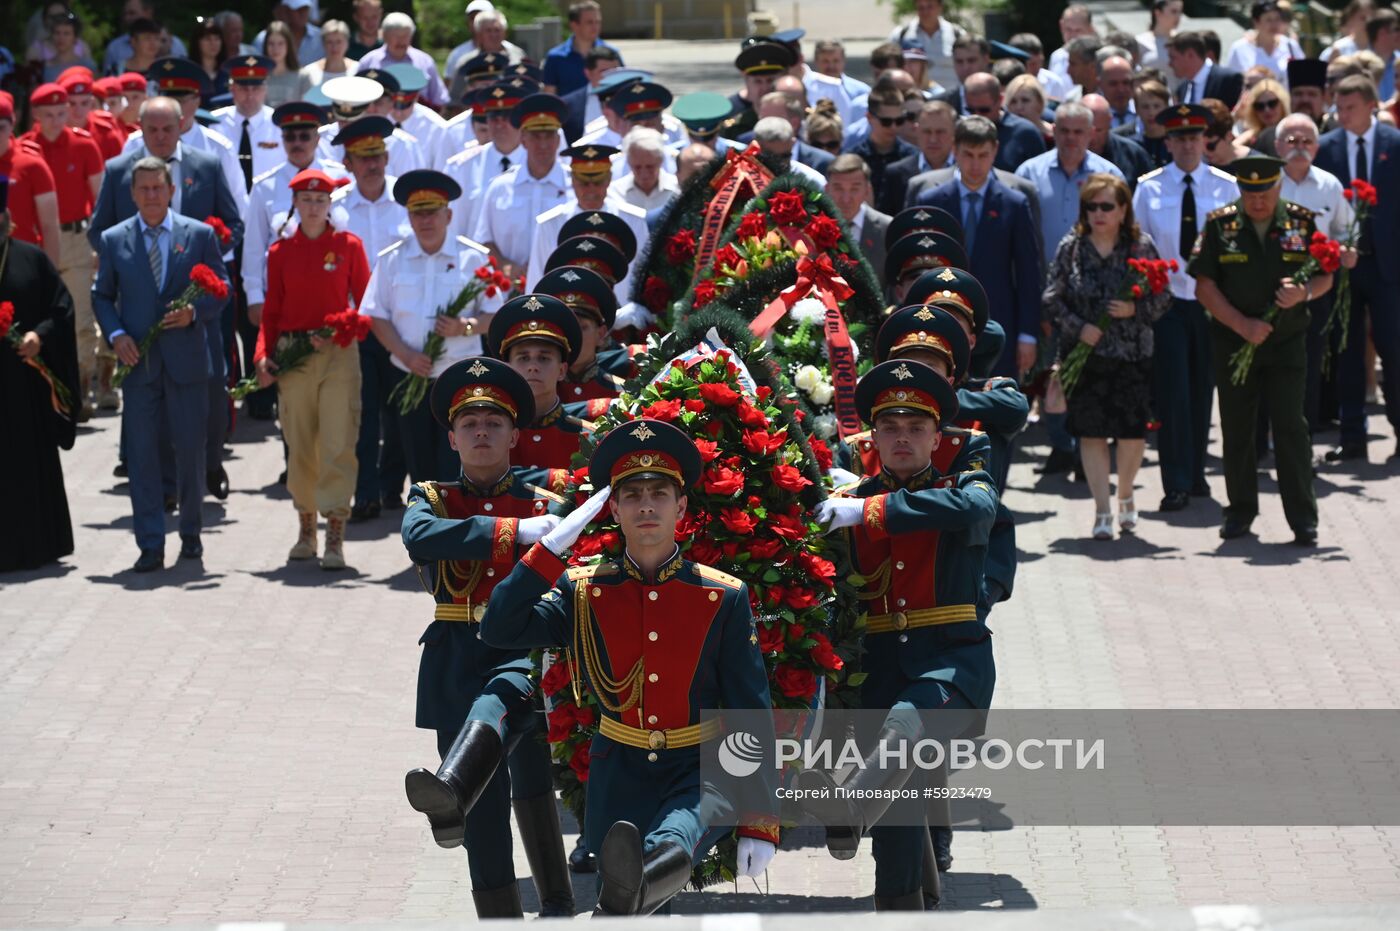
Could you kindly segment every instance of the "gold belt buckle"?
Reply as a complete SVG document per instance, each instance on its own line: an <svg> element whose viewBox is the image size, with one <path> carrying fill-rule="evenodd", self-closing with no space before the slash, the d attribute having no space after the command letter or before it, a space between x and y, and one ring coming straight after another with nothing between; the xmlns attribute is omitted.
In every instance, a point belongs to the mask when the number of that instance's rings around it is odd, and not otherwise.
<svg viewBox="0 0 1400 931"><path fill-rule="evenodd" d="M906 614L902 612L896 612L891 616L892 624L896 630L903 631L908 628L908 618Z"/></svg>
<svg viewBox="0 0 1400 931"><path fill-rule="evenodd" d="M667 738L665 732L661 730L654 730L649 733L648 742L649 749L654 750L667 748Z"/></svg>

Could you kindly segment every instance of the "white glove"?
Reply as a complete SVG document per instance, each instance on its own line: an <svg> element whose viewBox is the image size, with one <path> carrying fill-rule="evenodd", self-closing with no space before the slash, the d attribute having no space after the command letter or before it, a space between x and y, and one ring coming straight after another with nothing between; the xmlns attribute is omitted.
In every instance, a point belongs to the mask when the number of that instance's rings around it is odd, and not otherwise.
<svg viewBox="0 0 1400 931"><path fill-rule="evenodd" d="M656 323L656 318L647 308L634 302L629 302L618 308L613 326L613 330L620 330L632 325L640 330L646 330Z"/></svg>
<svg viewBox="0 0 1400 931"><path fill-rule="evenodd" d="M841 468L834 466L828 470L828 474L831 478L835 487L839 488L848 485L857 483L861 480L861 476Z"/></svg>
<svg viewBox="0 0 1400 931"><path fill-rule="evenodd" d="M857 498L829 498L819 503L815 510L815 518L829 530L846 527L855 527L863 523L864 500Z"/></svg>
<svg viewBox="0 0 1400 931"><path fill-rule="evenodd" d="M517 530L517 539L520 544L528 546L539 541L559 524L561 519L556 515L547 514L545 515L519 519Z"/></svg>
<svg viewBox="0 0 1400 931"><path fill-rule="evenodd" d="M610 494L610 487L604 487L562 520L540 540L540 544L556 556L561 557L573 544L586 527L602 510Z"/></svg>
<svg viewBox="0 0 1400 931"><path fill-rule="evenodd" d="M736 860L739 875L747 877L757 877L764 873L776 853L775 845L768 841L749 837L739 837Z"/></svg>

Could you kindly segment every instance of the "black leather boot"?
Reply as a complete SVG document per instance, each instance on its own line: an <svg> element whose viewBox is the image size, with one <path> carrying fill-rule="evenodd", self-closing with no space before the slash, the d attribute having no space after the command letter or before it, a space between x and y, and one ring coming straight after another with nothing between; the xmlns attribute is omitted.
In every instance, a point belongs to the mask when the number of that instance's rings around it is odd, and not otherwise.
<svg viewBox="0 0 1400 931"><path fill-rule="evenodd" d="M481 721L467 721L452 744L436 774L420 768L409 772L405 779L406 794L412 808L427 815L437 844L445 848L459 847L464 843L465 815L472 807L504 758L504 750L499 736L493 728Z"/></svg>
<svg viewBox="0 0 1400 931"><path fill-rule="evenodd" d="M587 849L583 836L580 834L572 851L569 856L569 867L572 872L589 874L597 872L597 857Z"/></svg>
<svg viewBox="0 0 1400 931"><path fill-rule="evenodd" d="M575 910L571 878L564 850L559 816L553 792L549 792L534 797L511 800L520 835L520 840L528 860L540 905L539 917L573 917Z"/></svg>
<svg viewBox="0 0 1400 931"><path fill-rule="evenodd" d="M932 836L932 828L926 828L923 833L923 840L924 848L922 860L922 878L921 883L925 911L937 910L940 906L941 900L941 877L935 863L934 848Z"/></svg>
<svg viewBox="0 0 1400 931"><path fill-rule="evenodd" d="M900 896L890 897L883 897L876 895L875 900L875 908L876 912L897 911L925 911L923 889L917 889L912 892Z"/></svg>
<svg viewBox="0 0 1400 931"><path fill-rule="evenodd" d="M492 890L471 890L478 919L509 918L524 918L517 881L513 881L507 885Z"/></svg>
<svg viewBox="0 0 1400 931"><path fill-rule="evenodd" d="M801 803L804 810L826 827L828 850L835 859L848 860L856 856L862 834L884 814L893 800L894 791L903 787L915 770L913 766L902 769L880 767L884 746L917 741L920 735L906 736L903 732L887 726L881 732L875 748L842 788L855 791L855 797L837 797L835 783L829 775L819 770L804 770L798 775L797 786L806 791ZM858 790L874 790L863 800Z"/></svg>
<svg viewBox="0 0 1400 931"><path fill-rule="evenodd" d="M677 843L664 843L643 856L641 835L636 826L628 822L616 822L605 838L598 858L600 879L597 914L612 915L649 915L664 905L682 889L691 876L692 866L689 854Z"/></svg>
<svg viewBox="0 0 1400 931"><path fill-rule="evenodd" d="M938 872L946 872L950 870L953 859L951 852L951 842L953 838L953 832L950 827L940 826L930 827L935 864Z"/></svg>

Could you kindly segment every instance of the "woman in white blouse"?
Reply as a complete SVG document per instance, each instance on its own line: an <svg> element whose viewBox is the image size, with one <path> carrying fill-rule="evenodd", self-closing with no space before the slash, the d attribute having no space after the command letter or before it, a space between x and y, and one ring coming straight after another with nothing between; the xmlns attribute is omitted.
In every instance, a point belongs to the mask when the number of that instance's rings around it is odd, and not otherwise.
<svg viewBox="0 0 1400 931"><path fill-rule="evenodd" d="M1370 48L1366 28L1367 21L1376 9L1375 0L1351 0L1341 12L1336 40L1322 52L1320 57L1324 61L1329 61L1336 57L1348 55Z"/></svg>
<svg viewBox="0 0 1400 931"><path fill-rule="evenodd" d="M1173 86L1180 80L1168 65L1167 42L1180 26L1183 15L1184 0L1153 0L1150 13L1152 26L1150 30L1142 33L1135 37L1139 47L1139 64L1143 67L1155 67L1165 70L1171 78Z"/></svg>
<svg viewBox="0 0 1400 931"><path fill-rule="evenodd" d="M1286 81L1287 62L1291 59L1305 57L1297 41L1288 34L1289 22L1279 0L1258 0L1251 5L1252 36L1248 35L1232 44L1224 66L1242 73L1257 65L1267 66L1280 81Z"/></svg>

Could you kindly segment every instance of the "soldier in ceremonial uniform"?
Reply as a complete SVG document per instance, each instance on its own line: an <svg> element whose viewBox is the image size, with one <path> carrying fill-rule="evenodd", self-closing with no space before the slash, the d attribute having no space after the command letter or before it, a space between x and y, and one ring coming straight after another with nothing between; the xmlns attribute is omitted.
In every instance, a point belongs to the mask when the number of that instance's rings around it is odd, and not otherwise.
<svg viewBox="0 0 1400 931"><path fill-rule="evenodd" d="M660 908L687 883L694 863L737 823L739 873L760 875L775 853L778 830L771 769L760 769L762 803L738 808L721 804L700 784L700 743L721 736L717 722L701 723L701 709L770 709L767 675L757 641L746 585L727 574L681 558L674 531L687 506L686 491L700 477L701 459L692 440L671 424L645 418L618 426L600 442L588 466L592 481L602 489L533 547L495 592L481 626L485 642L503 647L570 647L574 688L590 688L602 709L599 734L593 739L584 831L589 849L597 852L600 877L599 914L651 914ZM606 505L619 525L626 549L621 559L570 569L563 558L581 531ZM772 746L772 728L754 735L762 746Z"/></svg>
<svg viewBox="0 0 1400 931"><path fill-rule="evenodd" d="M696 92L676 98L670 112L685 128L685 137L669 145L668 152L678 159L681 151L690 145L698 143L711 147L718 154L723 155L728 149L744 147L719 135L721 127L734 108L729 100L722 95L710 92Z"/></svg>
<svg viewBox="0 0 1400 931"><path fill-rule="evenodd" d="M948 267L965 269L968 264L966 253L959 241L945 233L934 231L915 231L891 242L887 250L885 269L886 277L897 307L911 303L908 297L909 289L929 269Z"/></svg>
<svg viewBox="0 0 1400 931"><path fill-rule="evenodd" d="M1296 283L1289 275L1306 261L1315 226L1311 210L1281 199L1282 160L1259 155L1236 160L1231 166L1242 194L1238 201L1209 213L1187 269L1196 280L1197 295L1213 321L1210 334L1219 399L1227 496L1220 536L1226 540L1247 534L1258 511L1256 434L1260 405L1265 405L1273 434L1280 495L1296 544L1307 546L1317 544L1317 512L1310 435L1303 407L1306 384L1306 334L1309 324L1308 302L1330 290L1333 275L1320 272L1305 283ZM1231 356L1248 343L1258 349L1243 385L1233 384ZM1272 324L1260 319L1274 303L1282 310Z"/></svg>
<svg viewBox="0 0 1400 931"><path fill-rule="evenodd" d="M733 111L719 132L724 136L732 140L752 130L757 122L757 106L762 97L773 90L777 78L788 71L796 62L791 50L780 44L768 42L757 42L745 46L735 60L735 67L743 75L744 89L728 97Z"/></svg>
<svg viewBox="0 0 1400 931"><path fill-rule="evenodd" d="M413 235L390 246L378 256L361 311L374 319L373 332L389 353L394 366L403 372L430 379L440 377L453 362L482 354L481 336L503 296L480 295L456 316L439 313L475 279L475 272L489 263L489 256L482 245L449 233L453 209L448 205L462 194L455 181L441 172L423 169L410 172L397 180L393 193L395 201L407 208ZM457 459L443 431L435 426L427 399L405 414L395 405L410 480L416 481L455 474ZM442 354L435 360L423 351L428 335L434 332L443 338Z"/></svg>
<svg viewBox="0 0 1400 931"><path fill-rule="evenodd" d="M885 751L920 738L957 736L962 729L944 733L936 721L920 722L916 712L934 709L984 709L989 707L995 676L989 630L979 618L983 563L998 502L990 477L982 470L941 476L931 463L940 443L939 425L957 414L957 397L945 378L921 363L897 359L877 365L859 382L856 401L863 421L871 424L882 464L880 475L866 478L845 497L832 497L817 507L816 518L832 528L852 527L855 569L867 580L860 598L866 603L865 672L860 704L867 709L889 709L866 764L843 784L848 791L873 791L878 801L866 805L834 797L832 777L816 768L799 774L798 786L827 796L804 799L803 807L827 827L827 847L837 859L853 858L864 830L870 829L876 866L876 910L923 910L922 875L927 833L921 825L905 827L878 825L891 800L879 794L903 788L913 770L882 767Z"/></svg>
<svg viewBox="0 0 1400 931"><path fill-rule="evenodd" d="M419 102L419 96L428 83L426 74L414 64L401 63L391 65L385 70L398 81L399 89L392 94L390 111L385 116L419 142L424 166L441 170L449 153L443 151L446 140L446 121L433 110Z"/></svg>
<svg viewBox="0 0 1400 931"><path fill-rule="evenodd" d="M563 301L574 313L580 328L580 350L559 390L566 404L595 401L602 402L600 407L589 406L588 413L599 417L610 400L618 396L626 379L635 374L635 367L627 350L622 348L600 351L608 336L616 316L617 304L613 291L601 276L587 268L567 266L546 273L535 286L534 293L549 295Z"/></svg>
<svg viewBox="0 0 1400 931"><path fill-rule="evenodd" d="M511 464L544 469L570 469L584 432L591 429L591 424L569 413L562 404L559 392L568 370L578 357L583 340L578 318L568 305L557 298L542 294L529 294L508 301L491 320L488 341L492 355L504 360L529 383L533 393L535 417L521 428L520 442L511 453Z"/></svg>
<svg viewBox="0 0 1400 931"><path fill-rule="evenodd" d="M516 425L534 415L531 391L522 378L499 360L479 358L454 362L434 384L430 406L460 461L458 479L413 484L402 527L403 542L436 606L434 619L422 636L423 652L419 672L416 726L436 731L441 764L435 773L419 768L407 774L404 786L411 806L427 815L437 844L447 848L466 845L478 918L522 917L522 905L512 865L509 798L515 813L544 916L572 916L573 898L552 785L548 750L539 738L532 664L526 649L489 646L478 633L486 606L523 551L559 523L548 511L560 498L527 482L526 471L510 467L510 450L520 436Z"/></svg>

